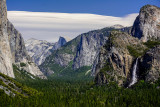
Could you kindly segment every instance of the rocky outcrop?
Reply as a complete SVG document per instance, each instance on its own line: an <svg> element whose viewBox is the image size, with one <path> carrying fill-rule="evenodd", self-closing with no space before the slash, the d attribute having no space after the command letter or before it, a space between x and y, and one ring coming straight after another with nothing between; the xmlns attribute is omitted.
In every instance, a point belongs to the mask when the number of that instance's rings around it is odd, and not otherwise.
<svg viewBox="0 0 160 107"><path fill-rule="evenodd" d="M145 42L152 39L159 39L160 41L160 8L159 8L155 6L149 5L145 5L147 6L142 7L140 11L139 15L136 19L133 26L132 30L132 34L133 36L138 38L142 40L144 42Z"/></svg>
<svg viewBox="0 0 160 107"><path fill-rule="evenodd" d="M115 30L119 31L126 32L129 34L130 34L130 29L132 28L128 27L124 27L121 25L113 25L115 26L107 27L103 29L98 30L89 32L81 36L81 38L76 55L74 59L73 67L75 70L80 68L84 66L92 66L98 55L102 46L104 46L107 40L108 40L108 36L109 36L111 31Z"/></svg>
<svg viewBox="0 0 160 107"><path fill-rule="evenodd" d="M145 54L140 60L139 63L140 70L139 75L139 79L142 79L149 82L154 82L158 80L160 76L160 53L159 55L160 51L160 45L158 46L157 46L152 49L151 49L147 52Z"/></svg>
<svg viewBox="0 0 160 107"><path fill-rule="evenodd" d="M0 0L0 7L1 11L0 16L0 72L4 74L13 78L15 77L13 71L13 69L12 64L23 63L28 64L32 61L27 52L25 46L24 41L21 35L7 19L7 15L6 0ZM26 71L31 73L36 76L41 75L40 78L46 78L38 68L37 66L37 69L35 69L36 67L32 65L30 66L26 66L26 68L29 68Z"/></svg>
<svg viewBox="0 0 160 107"><path fill-rule="evenodd" d="M0 0L0 72L14 78L14 75L12 65L12 57L10 47L8 36L7 29L7 11L6 4L6 0Z"/></svg>
<svg viewBox="0 0 160 107"><path fill-rule="evenodd" d="M52 50L56 50L61 47L67 43L67 40L63 37L59 37L58 43L57 41L53 46Z"/></svg>
<svg viewBox="0 0 160 107"><path fill-rule="evenodd" d="M24 70L32 74L33 75L38 77L42 79L46 79L46 78L37 66L33 62L30 56L29 56L25 46L25 45L22 35L18 32L20 31L17 31L13 25L13 24L8 21L7 25L7 29L9 40L10 46L12 57L12 63L16 64L14 65L19 65L21 63L25 64L26 66L23 67Z"/></svg>
<svg viewBox="0 0 160 107"><path fill-rule="evenodd" d="M31 59L27 52L23 38L20 32L16 30L12 23L11 24L8 20L7 27L7 29L9 41L12 55L12 61L13 63L22 62L26 62L30 61L31 63Z"/></svg>
<svg viewBox="0 0 160 107"><path fill-rule="evenodd" d="M2 89L4 93L11 97L15 97L20 96L21 98L25 97L25 98L34 94L35 94L35 95L39 93L37 90L33 89L23 85L20 83L14 80L14 79L7 76L1 73L0 74L0 87L1 95L3 95L2 91ZM23 76L22 78L24 79Z"/></svg>
<svg viewBox="0 0 160 107"><path fill-rule="evenodd" d="M43 73L47 76L49 76L53 74L54 72L58 72L65 67L68 67L70 62L72 62L76 53L77 49L77 46L80 41L80 36L78 36L78 37L68 42L64 45L56 50L52 52L52 54L46 58L46 59L39 67Z"/></svg>
<svg viewBox="0 0 160 107"><path fill-rule="evenodd" d="M60 37L58 42L54 43L52 43L42 40L33 39L33 38L28 40L25 42L26 48L28 52L28 53L32 59L37 65L41 65L50 54L51 56L51 53L55 50L56 50L62 46L66 44L66 42L65 38L61 37Z"/></svg>
<svg viewBox="0 0 160 107"><path fill-rule="evenodd" d="M95 84L101 85L109 83L108 82L106 76L106 74L102 72L100 72L96 75L95 80Z"/></svg>
<svg viewBox="0 0 160 107"><path fill-rule="evenodd" d="M25 63L21 62L17 63L14 64L20 69L20 70L25 71L33 75L34 76L38 77L42 79L47 79L45 75L44 77L44 75L40 70L36 64L32 62Z"/></svg>
<svg viewBox="0 0 160 107"><path fill-rule="evenodd" d="M103 29L91 31L87 33L82 34L78 36L74 39L67 43L63 46L57 50L55 51L48 57L47 58L42 65L40 65L41 70L43 70L45 74L45 72L50 71L57 72L63 70L63 71L69 66L75 71L83 67L91 67L94 62L96 58L99 53L101 48L106 42L111 31L115 30L117 31L128 32L126 33L130 34L131 27L124 27L120 25L115 25L115 26L103 28ZM59 69L56 69L57 68Z"/></svg>
<svg viewBox="0 0 160 107"><path fill-rule="evenodd" d="M38 65L40 65L43 61L44 63L45 58L51 54L51 50L50 52L51 48L52 50L53 44L46 41L38 40L32 38L32 39L27 40L26 42L25 40L25 45L28 52L28 53L34 62Z"/></svg>
<svg viewBox="0 0 160 107"><path fill-rule="evenodd" d="M100 48L103 46L107 39L108 38L104 35L103 34L102 32L90 32L86 35L83 35L81 38L80 45L79 43L78 50L76 56L74 60L73 68L76 69L80 68L84 66L90 66L92 65L94 61L96 56L97 56L97 53L99 53Z"/></svg>
<svg viewBox="0 0 160 107"><path fill-rule="evenodd" d="M113 81L117 82L119 85L123 85L127 79L130 74L131 69L132 69L134 58L130 53L128 49L128 46L139 47L143 47L143 46L139 40L127 34L128 33L113 31L115 32L111 32L111 33L108 40L107 39L106 45L102 47L100 52L96 59L92 68L92 75L95 76L96 76L96 81L105 80L105 81L107 80L108 82ZM103 75L101 74L105 74L105 76Z"/></svg>
<svg viewBox="0 0 160 107"><path fill-rule="evenodd" d="M64 54L60 54L56 56L54 60L56 60L54 61L58 63L56 64L59 64L61 66L66 66L70 63L69 62L73 61L74 57L74 56L66 53Z"/></svg>
<svg viewBox="0 0 160 107"><path fill-rule="evenodd" d="M135 58L137 58L138 57L136 65L136 78L139 82L139 80L144 80L148 82L154 82L158 80L160 76L160 62L160 58L159 54L160 50L160 46L156 46L160 44L159 39L160 41L160 8L159 8L155 6L147 5L143 7L142 7L139 15L136 19L132 28L131 33L133 37L130 36L130 30L126 29L123 30L128 32L129 33L115 32L111 32L111 34L109 38L106 43L106 45L102 47L96 59L92 68L92 75L95 76L95 83L100 84L104 84L113 81L118 83L118 85L127 84L131 81L132 72L134 68L133 69L133 65L135 62ZM154 45L155 47L153 48Z"/></svg>

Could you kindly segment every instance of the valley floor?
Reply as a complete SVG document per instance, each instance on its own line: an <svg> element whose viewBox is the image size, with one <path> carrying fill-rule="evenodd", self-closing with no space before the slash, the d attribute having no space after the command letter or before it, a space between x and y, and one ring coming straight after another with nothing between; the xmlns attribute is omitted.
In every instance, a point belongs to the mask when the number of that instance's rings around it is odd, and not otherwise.
<svg viewBox="0 0 160 107"><path fill-rule="evenodd" d="M119 88L115 83L111 83L107 85L99 86L95 85L93 81L93 78L81 80L71 79L65 79L63 80L59 78L54 78L56 79L44 80L36 80L32 81L24 82L22 84L35 89L39 91L42 94L36 94L27 98L18 97L11 97L7 95L2 91L0 91L0 107L68 107L66 106L73 107L102 107L107 106L111 107L115 106L130 107L145 106L143 107L151 106L158 107L160 104L160 90L158 86L160 85L160 82L155 83L157 84L152 85L141 81L131 88Z"/></svg>

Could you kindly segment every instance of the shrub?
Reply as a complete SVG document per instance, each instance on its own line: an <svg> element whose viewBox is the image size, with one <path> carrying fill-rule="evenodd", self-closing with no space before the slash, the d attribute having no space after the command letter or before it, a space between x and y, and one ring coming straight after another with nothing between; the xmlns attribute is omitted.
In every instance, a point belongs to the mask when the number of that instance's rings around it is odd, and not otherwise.
<svg viewBox="0 0 160 107"><path fill-rule="evenodd" d="M144 46L145 44L148 48L152 48L158 45L160 45L160 41L152 41L150 40L144 43Z"/></svg>
<svg viewBox="0 0 160 107"><path fill-rule="evenodd" d="M111 67L112 66L107 63L100 71L100 72L104 72L103 73L107 71L109 72L113 71L113 68Z"/></svg>
<svg viewBox="0 0 160 107"><path fill-rule="evenodd" d="M12 88L14 88L14 85L11 83L7 84Z"/></svg>
<svg viewBox="0 0 160 107"><path fill-rule="evenodd" d="M25 67L27 65L24 63L20 63L21 68L22 67Z"/></svg>
<svg viewBox="0 0 160 107"><path fill-rule="evenodd" d="M138 49L131 46L127 46L127 48L129 52L132 56L137 58L138 57L143 55L143 52L140 51L144 49Z"/></svg>
<svg viewBox="0 0 160 107"><path fill-rule="evenodd" d="M31 65L32 63L33 62L29 62L27 63Z"/></svg>

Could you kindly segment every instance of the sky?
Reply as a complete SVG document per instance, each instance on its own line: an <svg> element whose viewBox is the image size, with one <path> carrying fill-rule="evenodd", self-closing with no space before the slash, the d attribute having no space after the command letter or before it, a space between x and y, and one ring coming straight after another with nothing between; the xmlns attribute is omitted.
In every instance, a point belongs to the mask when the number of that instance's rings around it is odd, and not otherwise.
<svg viewBox="0 0 160 107"><path fill-rule="evenodd" d="M34 38L38 39L45 40L52 42L56 42L58 40L59 36L62 36L73 39L74 38L80 34L92 30L98 29L116 24L120 24L124 26L132 26L133 23L138 14L139 11L141 7L147 4L151 4L153 5L160 6L160 0L7 0L8 16L9 19L22 34L25 39L26 40L30 38Z"/></svg>

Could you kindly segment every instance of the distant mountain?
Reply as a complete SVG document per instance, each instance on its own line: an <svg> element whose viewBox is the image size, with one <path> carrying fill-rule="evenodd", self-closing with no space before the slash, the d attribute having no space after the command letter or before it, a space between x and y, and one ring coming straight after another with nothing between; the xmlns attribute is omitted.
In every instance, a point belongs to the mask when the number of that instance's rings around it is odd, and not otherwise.
<svg viewBox="0 0 160 107"><path fill-rule="evenodd" d="M65 72L69 67L70 69L70 71L75 71L84 67L90 68L91 70L91 67L93 64L101 48L106 42L111 31L117 30L120 31L130 33L131 27L125 28L124 29L121 25L120 28L116 29L113 27L107 27L103 29L91 31L87 33L82 34L78 36L74 39L70 41L60 48L52 53L51 55L47 57L45 61L39 66L41 70L44 74L48 75L49 74L53 74L50 72L62 73L62 71ZM85 70L88 71L89 69Z"/></svg>
<svg viewBox="0 0 160 107"><path fill-rule="evenodd" d="M116 29L120 29L124 28L124 26L117 24L110 27Z"/></svg>
<svg viewBox="0 0 160 107"><path fill-rule="evenodd" d="M62 46L67 42L65 39L66 38L60 37L58 42L54 43L52 43L42 40L33 39L33 38L26 41L25 40L25 45L28 52L32 59L37 65L41 65L50 54L51 56L51 53L55 50L56 50Z"/></svg>

